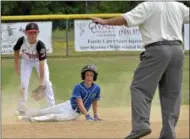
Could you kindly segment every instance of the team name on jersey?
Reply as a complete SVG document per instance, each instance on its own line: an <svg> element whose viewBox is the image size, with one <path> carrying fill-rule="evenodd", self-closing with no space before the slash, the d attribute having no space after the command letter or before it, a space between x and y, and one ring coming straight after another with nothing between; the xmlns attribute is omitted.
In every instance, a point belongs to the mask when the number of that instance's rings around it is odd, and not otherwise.
<svg viewBox="0 0 190 139"><path fill-rule="evenodd" d="M26 49L24 49L22 50L23 56L24 54L28 56L29 59L38 59L39 57L39 55L37 53L35 54L32 53L32 54L26 51Z"/></svg>
<svg viewBox="0 0 190 139"><path fill-rule="evenodd" d="M34 44L31 46L28 45L27 42L24 42L21 47L22 53L22 57L27 60L38 61L39 57L39 56L36 50L36 44Z"/></svg>

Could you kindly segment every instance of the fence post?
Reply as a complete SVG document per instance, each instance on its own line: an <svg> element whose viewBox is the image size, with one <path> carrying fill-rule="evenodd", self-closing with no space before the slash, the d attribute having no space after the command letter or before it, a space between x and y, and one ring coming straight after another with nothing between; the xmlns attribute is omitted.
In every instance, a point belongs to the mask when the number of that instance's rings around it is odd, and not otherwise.
<svg viewBox="0 0 190 139"><path fill-rule="evenodd" d="M69 46L68 42L69 44L68 37L68 31L69 31L68 27L69 27L68 23L68 19L66 19L66 56L69 56Z"/></svg>

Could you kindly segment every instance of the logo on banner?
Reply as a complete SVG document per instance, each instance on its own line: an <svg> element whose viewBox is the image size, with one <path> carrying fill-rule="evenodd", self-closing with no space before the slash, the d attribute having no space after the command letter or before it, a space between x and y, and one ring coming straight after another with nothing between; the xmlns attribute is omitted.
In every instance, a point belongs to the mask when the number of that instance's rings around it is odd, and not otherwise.
<svg viewBox="0 0 190 139"><path fill-rule="evenodd" d="M93 22L90 22L88 26L92 33L109 33L113 32L114 33L116 28L114 26L108 25L103 25L97 24Z"/></svg>
<svg viewBox="0 0 190 139"><path fill-rule="evenodd" d="M79 26L80 32L80 36L82 36L85 31L85 29L83 29L87 26L86 25L85 23L80 23Z"/></svg>
<svg viewBox="0 0 190 139"><path fill-rule="evenodd" d="M5 41L6 43L11 44L17 40L16 33L16 28L10 27L12 26L8 24L7 26L6 24L6 27L1 29L1 41Z"/></svg>

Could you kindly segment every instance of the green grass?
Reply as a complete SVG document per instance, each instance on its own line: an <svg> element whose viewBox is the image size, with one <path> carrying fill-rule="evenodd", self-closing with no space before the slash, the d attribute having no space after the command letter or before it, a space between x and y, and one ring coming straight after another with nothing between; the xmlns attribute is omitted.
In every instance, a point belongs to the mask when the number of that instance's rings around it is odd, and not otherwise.
<svg viewBox="0 0 190 139"><path fill-rule="evenodd" d="M84 64L93 63L97 65L99 70L99 74L97 83L101 85L102 99L100 104L105 107L110 107L128 105L130 104L130 92L129 88L134 71L139 61L138 56L111 56L107 57L105 56L91 57L85 56L87 57L76 57L54 58L50 57L48 61L50 73L50 78L53 84L54 89L57 102L58 103L69 99L72 93L73 86L77 83L81 81L80 76L80 71ZM12 93L16 93L19 85L19 78L15 76L13 59L7 59L3 58L1 61L1 70L2 91L4 95ZM182 104L189 104L189 67L188 56L185 56L184 74L183 78L182 95ZM36 88L39 82L39 79L36 74L35 69L30 80L30 90ZM159 104L158 93L156 93L153 103L156 105Z"/></svg>

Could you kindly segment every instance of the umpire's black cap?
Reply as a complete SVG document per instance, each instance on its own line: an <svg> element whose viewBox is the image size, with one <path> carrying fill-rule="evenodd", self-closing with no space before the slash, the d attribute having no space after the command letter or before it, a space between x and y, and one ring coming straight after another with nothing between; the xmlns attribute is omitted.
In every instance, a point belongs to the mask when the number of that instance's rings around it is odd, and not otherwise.
<svg viewBox="0 0 190 139"><path fill-rule="evenodd" d="M26 25L25 31L28 32L39 32L39 28L37 24L33 22L29 23Z"/></svg>

